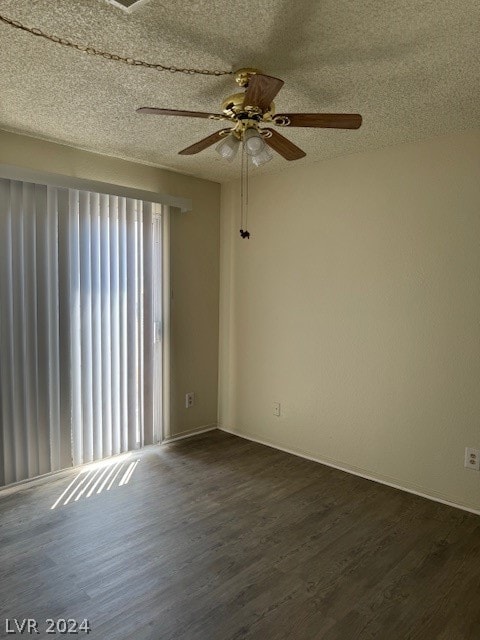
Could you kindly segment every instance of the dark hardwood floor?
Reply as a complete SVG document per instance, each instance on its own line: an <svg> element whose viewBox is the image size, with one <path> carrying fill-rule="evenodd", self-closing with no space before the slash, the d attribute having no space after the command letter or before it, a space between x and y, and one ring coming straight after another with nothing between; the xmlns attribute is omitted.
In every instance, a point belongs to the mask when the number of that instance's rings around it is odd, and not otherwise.
<svg viewBox="0 0 480 640"><path fill-rule="evenodd" d="M45 618L89 619L92 630L88 637L100 640L340 640L377 638L381 640L478 640L480 636L480 517L387 487L220 432L213 432L150 450L108 471L50 480L12 494L0 494L0 567L1 637L7 637L4 619L37 618L40 634L29 637L61 637L45 633ZM132 462L139 459L128 483L119 486ZM73 480L70 490L51 508Z"/></svg>

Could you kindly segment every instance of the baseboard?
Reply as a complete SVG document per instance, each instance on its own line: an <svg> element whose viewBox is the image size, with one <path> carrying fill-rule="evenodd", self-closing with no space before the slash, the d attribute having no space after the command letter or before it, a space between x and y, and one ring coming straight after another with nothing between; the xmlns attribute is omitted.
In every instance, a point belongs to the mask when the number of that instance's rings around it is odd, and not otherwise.
<svg viewBox="0 0 480 640"><path fill-rule="evenodd" d="M177 441L195 436L204 433L218 429L218 424L209 424L211 425L206 425L185 431L175 435L165 438L162 442L162 444L168 444Z"/></svg>
<svg viewBox="0 0 480 640"><path fill-rule="evenodd" d="M316 456L304 451L290 448L282 446L270 441L259 438L254 435L236 431L218 425L218 429L227 433L270 447L299 457L325 465L390 487L406 492L440 503L478 515L480 515L480 509L474 508L468 505L453 501L447 497L440 495L434 495L425 492L420 488L404 486L388 479L373 475L362 469L349 467L337 461Z"/></svg>
<svg viewBox="0 0 480 640"><path fill-rule="evenodd" d="M99 460L83 463L55 471L51 471L41 475L25 479L0 487L0 498L11 493L36 486L40 486L45 483L54 480L60 480L67 478L71 475L77 474L86 468L101 464L107 461L114 461L123 457L136 455L137 456L141 455L151 449L162 446L157 442L156 444L146 445L142 448L116 454Z"/></svg>
<svg viewBox="0 0 480 640"><path fill-rule="evenodd" d="M116 456L111 456L102 460L89 462L59 470L49 472L33 478L29 478L4 486L0 486L0 498L14 492L40 485L51 480L60 480L78 472L82 469L91 465L100 464L106 460L114 460ZM156 443L116 455L121 456L127 453L138 456L148 452L165 444L191 437L199 434L217 429L217 424L210 424L186 431L179 434L163 440L161 443Z"/></svg>

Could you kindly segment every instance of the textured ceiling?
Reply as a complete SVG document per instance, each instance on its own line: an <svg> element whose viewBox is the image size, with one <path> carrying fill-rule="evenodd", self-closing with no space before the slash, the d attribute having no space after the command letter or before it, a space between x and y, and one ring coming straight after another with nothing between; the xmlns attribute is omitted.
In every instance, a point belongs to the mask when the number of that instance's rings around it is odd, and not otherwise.
<svg viewBox="0 0 480 640"><path fill-rule="evenodd" d="M304 149L308 156L296 163L304 163L448 132L477 128L480 121L480 3L476 0L399 0L395 2L340 0L239 0L234 3L215 0L149 0L129 15L102 0L1 0L0 12L25 24L117 53L169 65L221 69L255 66L286 81L276 100L277 111L357 112L363 114L363 126L357 131L290 129L281 132ZM222 161L212 148L196 156L180 157L176 152L223 126L214 121L136 115L135 110L139 105L218 112L222 99L237 89L232 77L189 76L134 67L83 54L0 24L2 56L0 71L0 127L102 153L153 164L222 182L238 175L239 166ZM277 156L257 173L282 169L288 163Z"/></svg>

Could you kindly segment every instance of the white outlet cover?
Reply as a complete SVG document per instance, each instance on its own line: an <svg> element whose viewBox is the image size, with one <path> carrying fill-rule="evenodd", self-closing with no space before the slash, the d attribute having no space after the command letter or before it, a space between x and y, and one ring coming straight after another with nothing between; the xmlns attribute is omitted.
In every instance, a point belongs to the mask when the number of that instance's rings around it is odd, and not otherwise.
<svg viewBox="0 0 480 640"><path fill-rule="evenodd" d="M473 470L478 471L480 470L480 450L474 448L466 447L465 450L465 458L464 465L465 463L465 468Z"/></svg>

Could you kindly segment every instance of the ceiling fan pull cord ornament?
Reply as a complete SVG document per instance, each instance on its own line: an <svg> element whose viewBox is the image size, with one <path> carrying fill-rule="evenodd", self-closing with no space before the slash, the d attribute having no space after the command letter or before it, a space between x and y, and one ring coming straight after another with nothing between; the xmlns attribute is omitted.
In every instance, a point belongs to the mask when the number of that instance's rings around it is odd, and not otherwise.
<svg viewBox="0 0 480 640"><path fill-rule="evenodd" d="M221 70L213 70L177 67L172 65L168 66L157 63L152 63L126 56L123 56L100 50L94 47L77 43L69 40L65 38L43 32L41 29L34 27L29 27L16 20L11 19L1 14L0 15L0 21L12 27L46 39L54 43L75 49L81 52L105 58L105 59L124 63L133 66L139 66L160 71L169 71L173 73L177 72L189 75L203 75L214 76L233 75L233 71Z"/></svg>

